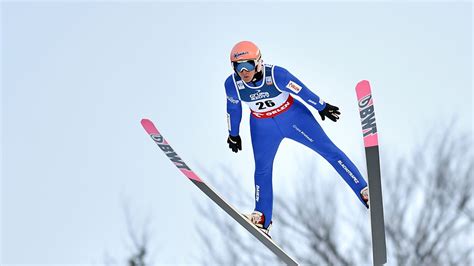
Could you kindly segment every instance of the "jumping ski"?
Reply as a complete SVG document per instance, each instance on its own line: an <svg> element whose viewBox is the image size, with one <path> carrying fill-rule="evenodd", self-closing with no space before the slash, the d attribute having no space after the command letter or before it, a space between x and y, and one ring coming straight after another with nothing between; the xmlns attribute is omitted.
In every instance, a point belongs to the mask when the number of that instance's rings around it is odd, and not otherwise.
<svg viewBox="0 0 474 266"><path fill-rule="evenodd" d="M288 265L298 265L298 263L283 251L279 246L275 244L273 240L245 218L242 214L220 196L193 172L173 149L159 132L153 123L153 122L147 119L142 119L141 122L142 126L152 139L178 169L195 185L206 195L242 226L255 237L285 263Z"/></svg>
<svg viewBox="0 0 474 266"><path fill-rule="evenodd" d="M382 265L387 262L386 247L383 207L381 179L378 141L378 137L372 94L370 85L367 80L362 80L356 85L356 90L364 140L368 177L368 183L369 189L371 233L373 258L373 265Z"/></svg>

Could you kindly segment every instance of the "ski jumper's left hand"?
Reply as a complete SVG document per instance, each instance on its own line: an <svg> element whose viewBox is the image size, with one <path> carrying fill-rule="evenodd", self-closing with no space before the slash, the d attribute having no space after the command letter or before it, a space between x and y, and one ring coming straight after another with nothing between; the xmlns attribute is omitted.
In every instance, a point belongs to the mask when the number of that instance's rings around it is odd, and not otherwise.
<svg viewBox="0 0 474 266"><path fill-rule="evenodd" d="M319 112L320 115L323 121L325 120L325 117L327 117L334 122L335 122L339 119L339 115L341 115L341 114L338 107L331 105L328 103L326 103L326 105L324 109L320 111Z"/></svg>

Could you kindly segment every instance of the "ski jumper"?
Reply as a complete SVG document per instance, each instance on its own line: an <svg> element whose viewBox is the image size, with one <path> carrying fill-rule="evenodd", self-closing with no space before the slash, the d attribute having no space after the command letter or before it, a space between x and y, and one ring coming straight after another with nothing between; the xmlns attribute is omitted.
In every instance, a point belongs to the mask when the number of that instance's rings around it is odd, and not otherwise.
<svg viewBox="0 0 474 266"><path fill-rule="evenodd" d="M297 100L293 98L292 94L296 95L319 111L323 109L327 104L312 92L299 80L288 71L282 67L265 64L263 70L263 79L254 83L245 83L235 72L225 80L225 86L227 97L227 119L230 136L238 136L242 113L241 102L245 102L251 109L250 126L251 138L254 155L255 165L254 181L255 185L255 210L261 212L265 215L265 229L269 226L272 216L273 201L272 174L273 162L280 143L285 138L289 138L306 146L323 156L334 168L351 188L364 205L360 192L367 184L357 168L347 156L330 140L307 107Z"/></svg>

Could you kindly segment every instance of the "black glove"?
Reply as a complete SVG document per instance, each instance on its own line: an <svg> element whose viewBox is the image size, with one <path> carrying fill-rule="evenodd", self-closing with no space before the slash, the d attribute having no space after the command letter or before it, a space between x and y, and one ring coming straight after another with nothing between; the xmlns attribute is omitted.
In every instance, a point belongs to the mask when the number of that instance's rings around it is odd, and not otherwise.
<svg viewBox="0 0 474 266"><path fill-rule="evenodd" d="M338 107L330 105L329 103L326 103L326 105L324 109L320 111L319 112L320 115L323 121L325 120L325 117L327 117L333 121L335 122L339 119L339 115L341 114Z"/></svg>
<svg viewBox="0 0 474 266"><path fill-rule="evenodd" d="M237 153L239 151L237 150L242 150L241 139L239 135L235 136L232 136L230 134L227 140L228 145L229 143L229 147L233 152Z"/></svg>

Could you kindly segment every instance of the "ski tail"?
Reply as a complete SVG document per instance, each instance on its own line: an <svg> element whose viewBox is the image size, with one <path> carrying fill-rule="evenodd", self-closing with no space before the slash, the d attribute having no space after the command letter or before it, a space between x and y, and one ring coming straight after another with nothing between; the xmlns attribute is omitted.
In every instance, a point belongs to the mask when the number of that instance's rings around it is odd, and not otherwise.
<svg viewBox="0 0 474 266"><path fill-rule="evenodd" d="M366 157L369 189L370 209L370 214L372 237L372 241L373 261L374 265L384 265L387 261L383 206L380 164L379 153L378 132L375 117L374 105L370 83L366 80L361 80L356 87L356 91L362 128Z"/></svg>

